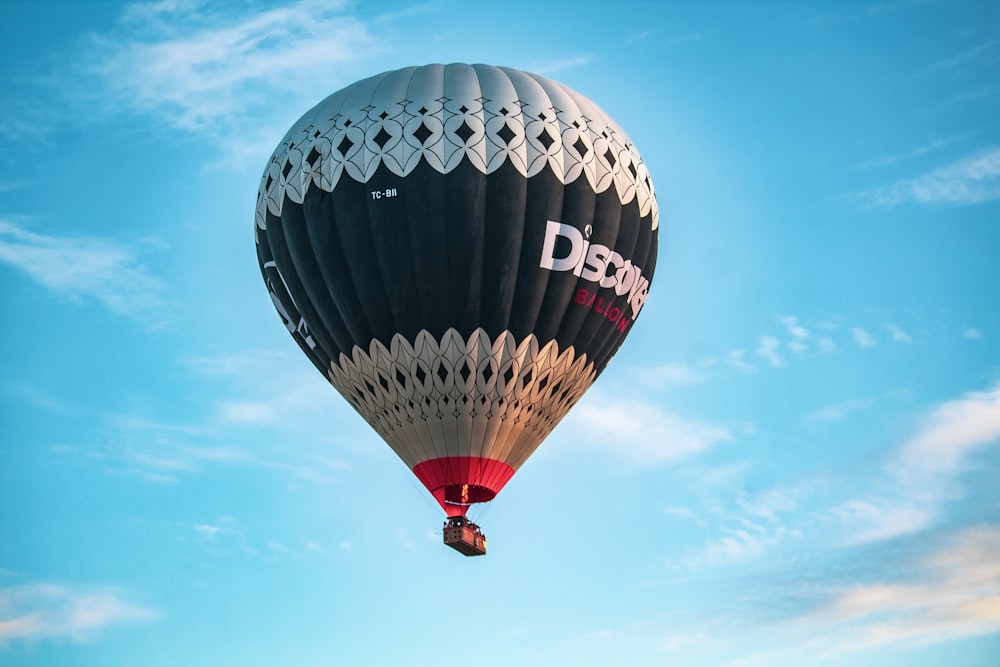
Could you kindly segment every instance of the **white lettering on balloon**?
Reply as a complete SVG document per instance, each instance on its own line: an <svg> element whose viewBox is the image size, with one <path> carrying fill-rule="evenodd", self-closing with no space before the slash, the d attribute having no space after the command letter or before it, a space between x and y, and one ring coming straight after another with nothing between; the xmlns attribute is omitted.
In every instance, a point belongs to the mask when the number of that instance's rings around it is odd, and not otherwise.
<svg viewBox="0 0 1000 667"><path fill-rule="evenodd" d="M632 311L632 320L636 318L648 295L649 282L642 274L642 270L616 251L601 244L589 242L581 231L572 226L548 220L539 266L550 271L568 271L588 282L597 283L601 288L613 289L617 296L628 295L627 301ZM620 330L625 330L621 324L622 314L618 308L611 308L602 297L596 310L612 319L609 315L612 311L616 314L613 320ZM590 296L590 291L581 288L575 298L575 302L587 304L594 308L594 296L588 299L581 296L580 290ZM561 249L565 256L556 257L558 244ZM559 238L568 241L568 253L565 243L559 244Z"/></svg>

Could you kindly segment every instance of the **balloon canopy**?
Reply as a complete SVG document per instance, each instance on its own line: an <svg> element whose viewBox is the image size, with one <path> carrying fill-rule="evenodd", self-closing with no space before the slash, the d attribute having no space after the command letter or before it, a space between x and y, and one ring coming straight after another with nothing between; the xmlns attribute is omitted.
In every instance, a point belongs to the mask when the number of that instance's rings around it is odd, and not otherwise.
<svg viewBox="0 0 1000 667"><path fill-rule="evenodd" d="M260 184L254 221L258 260L273 303L290 333L311 361L408 466L450 516L463 516L470 504L491 500L602 372L631 329L646 300L656 260L659 213L647 169L626 133L593 102L559 83L515 69L483 65L437 64L389 71L357 82L324 99L295 123L273 153Z"/></svg>

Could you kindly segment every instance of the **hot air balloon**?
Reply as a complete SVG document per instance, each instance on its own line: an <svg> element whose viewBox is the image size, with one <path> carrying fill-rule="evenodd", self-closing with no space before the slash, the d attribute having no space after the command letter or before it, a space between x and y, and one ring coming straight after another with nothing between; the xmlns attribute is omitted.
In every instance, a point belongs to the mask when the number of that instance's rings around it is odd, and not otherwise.
<svg viewBox="0 0 1000 667"><path fill-rule="evenodd" d="M492 500L601 373L629 333L646 300L656 261L659 212L646 166L626 133L593 102L563 85L532 73L489 65L435 64L390 71L361 80L327 97L296 122L276 148L261 178L255 214L255 240L260 267L273 303L289 332L319 371L387 443L440 504L446 515L444 541L467 555L485 554L485 537L465 516L469 506Z"/></svg>

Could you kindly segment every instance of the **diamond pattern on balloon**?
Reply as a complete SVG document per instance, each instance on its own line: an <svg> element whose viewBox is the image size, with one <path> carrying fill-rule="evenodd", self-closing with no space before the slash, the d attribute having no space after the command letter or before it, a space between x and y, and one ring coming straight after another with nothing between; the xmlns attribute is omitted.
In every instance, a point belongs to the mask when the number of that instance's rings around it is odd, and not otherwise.
<svg viewBox="0 0 1000 667"><path fill-rule="evenodd" d="M455 134L461 139L462 145L466 145L471 137L475 135L475 131L469 126L464 118L459 127L455 130Z"/></svg>
<svg viewBox="0 0 1000 667"><path fill-rule="evenodd" d="M457 89L429 89L422 97L418 87L393 86L411 75L402 70L388 73L373 97L352 107L348 102L350 88L333 95L323 103L328 106L292 129L272 156L279 167L262 176L255 220L259 229L266 229L266 211L279 216L287 194L289 199L299 204L310 186L333 191L346 170L352 178L368 180L383 161L403 178L423 161L444 174L458 166L466 156L479 171L491 173L507 161L528 179L543 169L551 169L564 184L585 176L597 193L614 187L623 204L637 198L641 215L650 215L654 230L659 222L653 185L633 144L610 118L600 113L583 114L572 105L560 104L559 110L533 90L518 90L518 83L510 78L510 92L487 97ZM399 135L385 130L384 123L393 121L385 110L370 116L375 109L395 108L401 105L422 122L402 141L393 142ZM532 139L513 151L511 143L524 134L528 125L539 125L529 131ZM353 150L360 139L379 147L379 154ZM315 168L317 159L324 164L323 178L305 173ZM405 99L378 92L406 88ZM447 140L427 145L437 132ZM579 97L571 90L562 88L571 100ZM315 147L319 141L327 142L326 152ZM447 122L457 115L463 116L458 124ZM494 117L506 119L501 123L486 123ZM587 159L596 152L605 160ZM594 109L593 105L581 103L580 108Z"/></svg>
<svg viewBox="0 0 1000 667"><path fill-rule="evenodd" d="M381 127L379 131L373 138L373 140L380 149L384 149L386 144L393 136L386 132L384 127Z"/></svg>
<svg viewBox="0 0 1000 667"><path fill-rule="evenodd" d="M420 145L424 145L429 137L433 135L432 130L427 127L426 123L421 122L420 126L414 131L413 135L418 141Z"/></svg>
<svg viewBox="0 0 1000 667"><path fill-rule="evenodd" d="M343 355L330 366L329 381L409 465L433 456L436 445L415 445L430 432L457 433L449 427L432 427L441 420L469 419L483 423L477 432L493 435L476 445L478 452L496 456L513 456L516 461L523 460L578 400L596 377L593 365L584 357L577 357L572 347L560 351L555 340L541 347L532 335L517 342L508 331L491 341L482 329L465 340L452 328L438 341L422 330L413 343L397 335L387 347L374 340L367 351L356 346L351 355ZM471 447L470 441L454 441L449 447ZM434 368L434 382L428 382L427 368ZM499 381L491 382L499 368L504 368Z"/></svg>

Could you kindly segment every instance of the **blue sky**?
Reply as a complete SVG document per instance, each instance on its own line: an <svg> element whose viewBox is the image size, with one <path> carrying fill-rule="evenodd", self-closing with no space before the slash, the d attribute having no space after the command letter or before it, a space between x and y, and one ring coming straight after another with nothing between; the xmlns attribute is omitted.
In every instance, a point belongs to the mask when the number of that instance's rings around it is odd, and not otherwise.
<svg viewBox="0 0 1000 667"><path fill-rule="evenodd" d="M0 645L4 666L439 665L443 655L458 651L481 665L993 666L1000 649L1000 58L1000 7L994 2L407 2L4 2L0 3L0 68L6 88L0 119ZM653 288L633 333L604 375L492 504L474 514L491 541L487 558L466 559L440 545L441 511L414 478L300 354L273 311L256 264L252 227L257 184L269 155L292 122L321 98L357 79L389 69L428 62L481 62L527 69L560 81L596 101L628 130L657 184L661 247ZM375 514L359 498L373 485L382 490Z"/></svg>

